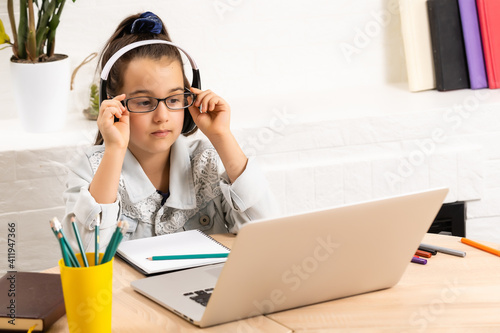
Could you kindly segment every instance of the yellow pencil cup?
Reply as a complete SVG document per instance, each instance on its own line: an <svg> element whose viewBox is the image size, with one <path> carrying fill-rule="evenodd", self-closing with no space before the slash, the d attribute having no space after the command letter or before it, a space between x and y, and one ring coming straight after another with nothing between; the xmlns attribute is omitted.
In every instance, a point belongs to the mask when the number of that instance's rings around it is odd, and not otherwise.
<svg viewBox="0 0 500 333"><path fill-rule="evenodd" d="M82 267L66 267L62 258L59 262L67 319L70 333L79 333L98 332L100 333L111 332L112 304L112 285L113 259L107 263L95 266L94 263L94 253L85 253L90 267L85 267L80 254L76 254L81 266ZM102 252L99 256L100 261L102 258Z"/></svg>

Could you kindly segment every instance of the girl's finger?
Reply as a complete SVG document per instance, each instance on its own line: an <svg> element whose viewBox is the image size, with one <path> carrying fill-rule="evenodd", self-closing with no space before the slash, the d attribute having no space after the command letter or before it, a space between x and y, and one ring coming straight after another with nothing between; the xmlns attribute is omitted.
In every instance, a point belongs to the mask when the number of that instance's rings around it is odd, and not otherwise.
<svg viewBox="0 0 500 333"><path fill-rule="evenodd" d="M217 104L219 104L219 99L217 98L212 98L209 103L209 111L214 111Z"/></svg>
<svg viewBox="0 0 500 333"><path fill-rule="evenodd" d="M126 94L121 94L116 96L111 100L123 101L121 100L124 100L126 98Z"/></svg>
<svg viewBox="0 0 500 333"><path fill-rule="evenodd" d="M113 98L113 100L118 102L121 109L124 110L126 109L125 105L121 102L126 99L126 94L122 94L120 95L119 95Z"/></svg>
<svg viewBox="0 0 500 333"><path fill-rule="evenodd" d="M206 97L203 101L203 107L202 107L204 112L208 112L209 110L209 104L210 100L207 98Z"/></svg>
<svg viewBox="0 0 500 333"><path fill-rule="evenodd" d="M101 105L101 110L103 111L107 108L111 107L115 107L121 109L121 110L125 110L125 106L120 102L125 99L126 95L124 94L116 96L112 99L104 100Z"/></svg>
<svg viewBox="0 0 500 333"><path fill-rule="evenodd" d="M197 93L197 98L195 104L195 106L199 106L203 103L204 99L206 99L210 94L214 94L209 90L208 90L201 92L198 95Z"/></svg>
<svg viewBox="0 0 500 333"><path fill-rule="evenodd" d="M113 106L114 107L109 107L105 109L104 113L106 114L106 118L110 118L114 116L119 117L121 117L123 110L120 108Z"/></svg>
<svg viewBox="0 0 500 333"><path fill-rule="evenodd" d="M216 99L217 97L217 95L211 93L207 95L206 95L202 101L203 105L203 110L208 111L213 111L213 109L212 105Z"/></svg>

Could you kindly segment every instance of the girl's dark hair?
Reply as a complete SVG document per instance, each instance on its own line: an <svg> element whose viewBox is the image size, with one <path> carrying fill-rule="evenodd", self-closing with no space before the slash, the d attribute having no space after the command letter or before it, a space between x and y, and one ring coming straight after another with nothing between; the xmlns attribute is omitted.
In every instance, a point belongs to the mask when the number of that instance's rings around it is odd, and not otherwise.
<svg viewBox="0 0 500 333"><path fill-rule="evenodd" d="M123 85L123 73L130 61L136 58L160 59L165 56L180 63L183 75L185 87L190 88L190 84L184 72L183 62L179 51L175 46L164 44L151 44L132 49L120 57L114 64L109 73L107 81L107 86L108 96L117 96ZM134 42L151 39L158 39L172 42L163 21L161 32L157 34L151 32L131 33L131 27L134 21L138 19L141 14L135 14L124 19L107 42L102 52L98 66L101 71L112 55L122 48ZM99 130L94 144L97 145L103 144L103 138ZM197 127L193 131L183 134L187 136L195 132Z"/></svg>

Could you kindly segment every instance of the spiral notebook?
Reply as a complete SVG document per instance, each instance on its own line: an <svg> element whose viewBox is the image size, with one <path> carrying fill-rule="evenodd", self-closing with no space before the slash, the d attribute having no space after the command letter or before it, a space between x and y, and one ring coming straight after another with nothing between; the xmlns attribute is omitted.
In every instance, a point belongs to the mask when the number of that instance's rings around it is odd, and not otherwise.
<svg viewBox="0 0 500 333"><path fill-rule="evenodd" d="M229 249L208 235L199 230L190 230L182 232L131 240L122 242L117 251L117 255L136 269L147 276L172 271L195 267L223 262L228 258L191 259L149 261L147 257L170 255L205 254L222 253L229 253Z"/></svg>

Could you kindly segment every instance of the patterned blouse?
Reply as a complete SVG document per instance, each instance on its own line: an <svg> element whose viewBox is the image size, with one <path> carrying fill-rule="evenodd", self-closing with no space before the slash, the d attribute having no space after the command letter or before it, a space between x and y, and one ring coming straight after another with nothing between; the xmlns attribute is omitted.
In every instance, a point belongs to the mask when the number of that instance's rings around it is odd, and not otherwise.
<svg viewBox="0 0 500 333"><path fill-rule="evenodd" d="M85 248L93 251L94 237L94 228L97 217L101 215L100 234L101 251L105 250L118 220L125 220L130 224L125 239L141 238L193 229L199 229L208 234L215 233L236 233L243 224L252 220L267 218L278 215L278 207L270 190L267 181L255 162L250 159L244 171L234 183L230 183L215 149L205 140L192 139L180 136L172 146L171 151L170 179L168 195L160 193L152 184L131 152L127 151L123 164L116 201L111 204L98 204L89 193L88 188L104 154L104 146L93 146L69 165L67 188L64 194L66 205L66 215L63 222L65 230L71 230L70 218L74 213ZM67 233L73 247L77 250L77 244L71 233Z"/></svg>

